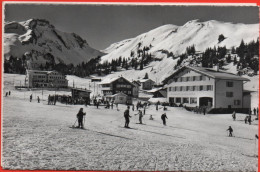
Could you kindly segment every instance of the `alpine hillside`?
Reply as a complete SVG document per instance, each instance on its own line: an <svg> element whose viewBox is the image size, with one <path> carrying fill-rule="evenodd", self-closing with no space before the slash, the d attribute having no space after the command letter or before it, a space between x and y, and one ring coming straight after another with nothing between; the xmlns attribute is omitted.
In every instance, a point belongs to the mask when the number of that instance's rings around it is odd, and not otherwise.
<svg viewBox="0 0 260 172"><path fill-rule="evenodd" d="M185 52L187 47L194 45L197 51L205 51L206 48L213 47L224 46L228 49L239 46L242 39L246 42L252 41L257 39L259 31L259 24L240 24L226 23L218 21L213 20L204 22L200 22L197 20L193 20L188 22L182 26L178 26L169 24L154 29L146 33L144 33L134 38L124 40L113 44L109 46L109 47L102 51L107 54L102 57L102 61L111 61L112 59L116 59L120 57L124 58L133 57L138 57L138 53L136 53L139 49L143 49L144 47L148 47L150 53L160 59L170 54L174 56L180 55ZM218 39L220 35L224 35L224 39L220 42Z"/></svg>
<svg viewBox="0 0 260 172"><path fill-rule="evenodd" d="M84 62L88 61L93 58L103 55L103 53L89 46L86 40L85 40L78 35L74 33L66 33L58 30L51 24L47 20L39 19L31 19L26 21L20 22L11 22L5 23L4 28L4 56L5 60L9 60L11 56L11 58L16 58L33 61L36 63L44 65L47 63L45 62L51 63L55 62L56 64L60 63L69 64L71 63L75 65Z"/></svg>
<svg viewBox="0 0 260 172"><path fill-rule="evenodd" d="M121 75L126 77L131 80L143 78L147 72L150 78L159 83L161 82L174 72L177 68L183 65L196 65L206 67L211 67L214 65L219 64L222 69L226 68L231 64L230 60L226 60L228 55L234 56L232 54L241 55L237 52L246 51L241 44L257 46L258 44L259 30L259 24L238 24L228 23L212 20L204 22L200 22L197 20L192 20L182 26L178 26L169 24L154 29L146 33L144 33L134 38L127 39L113 44L101 52L108 53L101 57L100 63L104 66L110 66L112 63L112 73L105 77L110 78ZM247 67L246 54L241 54L245 57L239 59L239 57L235 60L233 73L237 73L239 69ZM113 66L114 62L118 67L118 63L127 70L122 70L119 68L113 71ZM248 60L253 62L253 56L258 56L257 52L252 52ZM213 63L210 65L205 65L209 61ZM215 54L214 58L208 54Z"/></svg>

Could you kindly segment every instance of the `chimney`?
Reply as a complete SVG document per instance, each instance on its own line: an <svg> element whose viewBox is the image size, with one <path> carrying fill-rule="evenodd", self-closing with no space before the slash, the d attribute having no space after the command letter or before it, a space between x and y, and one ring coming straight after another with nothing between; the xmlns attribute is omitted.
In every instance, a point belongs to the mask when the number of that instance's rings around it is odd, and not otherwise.
<svg viewBox="0 0 260 172"><path fill-rule="evenodd" d="M212 68L216 71L219 72L219 65L216 65Z"/></svg>

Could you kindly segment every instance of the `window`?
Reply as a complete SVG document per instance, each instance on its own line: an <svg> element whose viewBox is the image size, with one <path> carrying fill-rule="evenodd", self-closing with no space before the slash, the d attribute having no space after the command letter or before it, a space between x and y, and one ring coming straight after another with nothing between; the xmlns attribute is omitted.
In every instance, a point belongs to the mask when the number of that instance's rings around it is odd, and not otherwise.
<svg viewBox="0 0 260 172"><path fill-rule="evenodd" d="M171 87L169 87L169 93L171 91Z"/></svg>
<svg viewBox="0 0 260 172"><path fill-rule="evenodd" d="M203 86L199 86L199 91L203 91Z"/></svg>
<svg viewBox="0 0 260 172"><path fill-rule="evenodd" d="M233 82L229 81L227 81L226 84L227 87L233 87Z"/></svg>
<svg viewBox="0 0 260 172"><path fill-rule="evenodd" d="M183 98L183 103L189 103L189 98Z"/></svg>
<svg viewBox="0 0 260 172"><path fill-rule="evenodd" d="M187 76L186 81L190 81L190 77L188 77Z"/></svg>
<svg viewBox="0 0 260 172"><path fill-rule="evenodd" d="M183 92L183 87L182 86L179 87L181 92L182 90Z"/></svg>
<svg viewBox="0 0 260 172"><path fill-rule="evenodd" d="M240 100L234 100L234 105L240 105Z"/></svg>
<svg viewBox="0 0 260 172"><path fill-rule="evenodd" d="M189 88L191 87L187 86L186 87L186 91L189 91Z"/></svg>
<svg viewBox="0 0 260 172"><path fill-rule="evenodd" d="M207 91L209 91L213 90L213 89L212 85L207 85Z"/></svg>
<svg viewBox="0 0 260 172"><path fill-rule="evenodd" d="M190 98L190 104L197 104L197 98L195 97L196 98L192 97L194 98Z"/></svg>
<svg viewBox="0 0 260 172"><path fill-rule="evenodd" d="M226 92L226 97L233 97L233 92Z"/></svg>
<svg viewBox="0 0 260 172"><path fill-rule="evenodd" d="M192 81L196 81L196 76L191 77L193 78Z"/></svg>
<svg viewBox="0 0 260 172"><path fill-rule="evenodd" d="M195 91L193 89L193 86L189 86L189 90L191 91Z"/></svg>
<svg viewBox="0 0 260 172"><path fill-rule="evenodd" d="M200 76L199 79L201 82L203 80L203 76Z"/></svg>
<svg viewBox="0 0 260 172"><path fill-rule="evenodd" d="M130 91L128 91L128 94L132 94L132 92Z"/></svg>
<svg viewBox="0 0 260 172"><path fill-rule="evenodd" d="M179 97L176 98L176 103L181 103L181 98Z"/></svg>

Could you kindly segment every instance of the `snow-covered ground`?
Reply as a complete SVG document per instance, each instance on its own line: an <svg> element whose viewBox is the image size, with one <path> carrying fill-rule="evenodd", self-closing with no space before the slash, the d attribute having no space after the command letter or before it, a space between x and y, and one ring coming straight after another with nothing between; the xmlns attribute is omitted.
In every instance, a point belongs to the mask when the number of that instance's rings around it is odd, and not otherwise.
<svg viewBox="0 0 260 172"><path fill-rule="evenodd" d="M106 109L102 106L98 109L92 106L85 107L80 105L65 105L58 103L56 106L48 105L45 100L38 104L34 98L32 102L23 94L30 94L30 91L19 91L13 89L12 77L17 78L22 78L17 75L8 75L4 74L4 91L12 90L11 96L3 97L2 134L2 167L6 169L44 169L67 170L144 170L149 171L153 170L198 171L257 171L258 163L257 153L258 147L258 143L256 143L255 136L258 132L258 121L253 121L252 126L243 122L245 114L237 114L237 120L233 122L231 115L223 114L208 115L196 114L180 108L170 108L166 111L163 111L161 106L157 112L154 106L150 106L147 110L143 120L146 125L136 124L139 118L134 115L138 112L130 110L131 119L130 126L133 129L123 129L124 123L123 113L127 106L119 105L119 112L115 109ZM73 125L76 119L76 115L80 107L83 107L87 114L85 120L85 124L86 130L74 129L68 128ZM163 126L159 115L166 112L168 117L167 126ZM227 131L228 126L232 126L235 137L227 137ZM153 121L149 120L150 114L154 117Z"/></svg>

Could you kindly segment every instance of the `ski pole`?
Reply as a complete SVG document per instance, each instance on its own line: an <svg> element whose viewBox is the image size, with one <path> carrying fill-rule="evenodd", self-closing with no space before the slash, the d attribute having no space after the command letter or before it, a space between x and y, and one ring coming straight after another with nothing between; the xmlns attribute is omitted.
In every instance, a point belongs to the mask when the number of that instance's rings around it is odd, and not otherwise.
<svg viewBox="0 0 260 172"><path fill-rule="evenodd" d="M77 121L77 118L73 126L74 128Z"/></svg>

